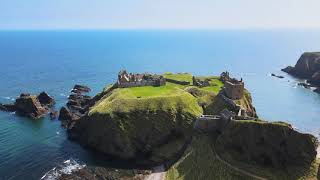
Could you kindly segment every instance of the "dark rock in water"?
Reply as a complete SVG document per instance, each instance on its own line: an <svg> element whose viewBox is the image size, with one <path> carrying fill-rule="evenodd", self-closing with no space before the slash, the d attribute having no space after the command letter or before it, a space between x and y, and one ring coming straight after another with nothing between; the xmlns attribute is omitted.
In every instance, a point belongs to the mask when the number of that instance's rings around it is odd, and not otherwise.
<svg viewBox="0 0 320 180"><path fill-rule="evenodd" d="M320 94L320 88L317 88L313 91Z"/></svg>
<svg viewBox="0 0 320 180"><path fill-rule="evenodd" d="M276 77L281 79L285 77L283 76L274 74L273 72L271 75L271 76Z"/></svg>
<svg viewBox="0 0 320 180"><path fill-rule="evenodd" d="M71 93L78 94L79 94L79 95L83 93L84 92L77 89L73 89L72 88Z"/></svg>
<svg viewBox="0 0 320 180"><path fill-rule="evenodd" d="M72 114L69 109L65 108L67 107L62 107L60 110L59 116L59 120L63 121L65 120L67 121L72 120Z"/></svg>
<svg viewBox="0 0 320 180"><path fill-rule="evenodd" d="M309 84L301 82L302 83L298 83L299 86L303 86L305 88L310 89L312 86Z"/></svg>
<svg viewBox="0 0 320 180"><path fill-rule="evenodd" d="M15 112L16 110L16 108L14 104L1 104L0 102L0 110L5 111L11 112Z"/></svg>
<svg viewBox="0 0 320 180"><path fill-rule="evenodd" d="M50 110L49 116L50 114L50 119L53 120L57 119L59 115L58 111L53 111L55 110L51 111Z"/></svg>
<svg viewBox="0 0 320 180"><path fill-rule="evenodd" d="M38 96L39 97L37 97L40 103L45 106L51 107L55 104L55 100L51 97L45 92L41 92Z"/></svg>
<svg viewBox="0 0 320 180"><path fill-rule="evenodd" d="M269 167L286 169L292 166L309 167L316 157L317 140L314 136L307 134L303 134L292 129L288 124L279 122L275 123L261 122L240 122L232 121L218 139L217 142L217 151L221 156L223 158L228 158L225 160L231 160L245 163L258 165L262 167Z"/></svg>
<svg viewBox="0 0 320 180"><path fill-rule="evenodd" d="M73 92L78 94L78 92L81 93L81 92L85 92L86 93L91 91L91 90L88 86L80 85L76 84L78 85L75 85L72 91L75 91Z"/></svg>
<svg viewBox="0 0 320 180"><path fill-rule="evenodd" d="M23 116L30 117L28 118L36 119L40 118L44 116L48 113L50 107L55 103L54 99L44 92L43 92L38 95L39 96L31 95L28 93L22 93L16 100L14 104L0 104L0 110L8 111L12 112L16 111L17 114Z"/></svg>
<svg viewBox="0 0 320 180"><path fill-rule="evenodd" d="M16 112L20 115L28 117L35 119L41 118L42 117L48 113L48 108L44 106L42 106L37 97L37 96L28 95L30 96L22 95L21 95L18 99L17 97L15 104Z"/></svg>
<svg viewBox="0 0 320 180"><path fill-rule="evenodd" d="M29 96L32 94L26 93L22 93L21 92L20 97L24 97Z"/></svg>
<svg viewBox="0 0 320 180"><path fill-rule="evenodd" d="M81 103L77 100L69 100L66 105L70 108L70 107L75 106L81 106Z"/></svg>
<svg viewBox="0 0 320 180"><path fill-rule="evenodd" d="M69 101L66 104L67 107L62 107L60 111L59 121L61 119L63 127L64 125L71 124L73 120L74 121L78 120L82 117L88 112L89 108L89 104L91 104L92 99L90 96L84 95L83 96L82 92L88 92L92 90L87 86L75 85L71 95L68 97Z"/></svg>

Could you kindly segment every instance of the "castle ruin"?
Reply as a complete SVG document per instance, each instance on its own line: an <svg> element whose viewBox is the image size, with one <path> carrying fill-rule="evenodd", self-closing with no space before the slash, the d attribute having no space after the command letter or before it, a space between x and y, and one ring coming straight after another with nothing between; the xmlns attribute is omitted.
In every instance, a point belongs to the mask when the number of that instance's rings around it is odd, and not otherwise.
<svg viewBox="0 0 320 180"><path fill-rule="evenodd" d="M231 99L233 100L237 100L242 98L244 93L244 83L242 80L242 78L240 81L234 78L230 78L229 72L223 72L220 77L220 79L224 84L224 88L223 90L226 96Z"/></svg>
<svg viewBox="0 0 320 180"><path fill-rule="evenodd" d="M163 76L159 75L145 73L141 74L126 73L128 72L125 70L121 70L118 75L118 77L117 86L120 88L135 87L148 86L162 86L166 85L166 80Z"/></svg>

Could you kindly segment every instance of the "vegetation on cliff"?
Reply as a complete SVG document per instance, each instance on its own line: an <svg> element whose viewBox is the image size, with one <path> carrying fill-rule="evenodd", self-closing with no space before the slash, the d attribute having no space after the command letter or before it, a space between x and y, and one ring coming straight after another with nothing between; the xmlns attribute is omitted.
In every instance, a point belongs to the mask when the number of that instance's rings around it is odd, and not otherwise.
<svg viewBox="0 0 320 180"><path fill-rule="evenodd" d="M214 143L218 135L212 135L196 133L193 137L192 141L186 150L181 158L168 170L166 176L166 180L192 180L223 179L247 179L245 180L253 179L234 170L229 167L218 159L216 155Z"/></svg>
<svg viewBox="0 0 320 180"><path fill-rule="evenodd" d="M221 158L252 173L262 176L268 179L296 179L316 177L317 170L317 166L315 161L316 155L317 140L314 136L297 132L289 124L282 122L274 122L274 123L262 121L232 121L222 134L217 138L216 145L216 149Z"/></svg>
<svg viewBox="0 0 320 180"><path fill-rule="evenodd" d="M257 179L254 177L259 177L269 179L316 179L318 170L319 160L315 162L315 151L316 141L314 137L310 135L302 134L292 129L289 124L281 122L270 123L263 121L236 121L231 123L221 135L215 133L207 134L202 134L196 133L193 137L192 141L180 160L175 163L167 172L167 180L191 180L196 179L200 180L213 179ZM260 165L266 162L266 158L270 158L275 166L265 165ZM256 157L264 157L262 162ZM265 143L260 142L262 136ZM280 143L286 140L286 145ZM287 149L285 150L283 146L287 146Z"/></svg>
<svg viewBox="0 0 320 180"><path fill-rule="evenodd" d="M77 137L83 144L110 155L116 156L125 159L132 159L139 158L141 163L152 163L156 164L170 159L177 155L191 136L194 120L197 117L202 114L202 110L193 96L179 88L169 84L166 86L156 87L148 86L144 87L122 88L113 89L100 99L95 104L90 110L87 117L80 120L72 131L76 131Z"/></svg>

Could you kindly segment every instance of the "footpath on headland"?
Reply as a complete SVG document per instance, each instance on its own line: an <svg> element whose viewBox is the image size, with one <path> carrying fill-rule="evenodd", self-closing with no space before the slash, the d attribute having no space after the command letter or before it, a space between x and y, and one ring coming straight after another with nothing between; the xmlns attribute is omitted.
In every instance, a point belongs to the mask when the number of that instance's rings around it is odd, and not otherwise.
<svg viewBox="0 0 320 180"><path fill-rule="evenodd" d="M165 180L165 178L166 172L164 167L163 165L161 166L155 167L153 170L152 174L151 174L144 179L146 180Z"/></svg>

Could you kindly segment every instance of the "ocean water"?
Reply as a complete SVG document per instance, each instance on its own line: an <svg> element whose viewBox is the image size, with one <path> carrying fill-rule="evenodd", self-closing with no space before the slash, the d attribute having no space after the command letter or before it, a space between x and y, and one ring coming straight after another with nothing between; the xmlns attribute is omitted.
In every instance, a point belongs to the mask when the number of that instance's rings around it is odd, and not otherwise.
<svg viewBox="0 0 320 180"><path fill-rule="evenodd" d="M320 131L320 95L298 86L297 82L301 81L281 72L280 69L288 65L293 65L304 51L320 51L320 31L276 30L278 31L0 31L0 102L5 103L13 102L16 96L23 92L38 93L44 90L57 99L56 110L66 103L69 92L75 83L85 84L93 89L92 94L99 92L104 86L115 81L118 71L124 68L133 72L190 72L196 75L219 74L223 71L227 70L236 77L244 79L247 88L252 94L255 106L260 117L272 121L287 121L302 132L311 133L318 136ZM85 165L106 165L112 161L82 148L77 144L67 140L65 130L60 126L60 122L45 118L38 120L32 120L16 116L12 113L0 112L0 179L39 179L46 173L58 172L54 168L63 167L67 172L71 168ZM285 76L285 79L278 79L270 76L270 72Z"/></svg>

